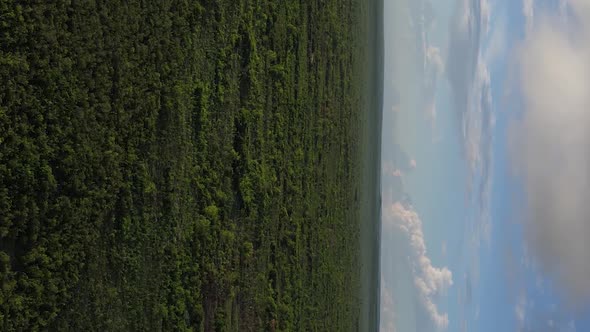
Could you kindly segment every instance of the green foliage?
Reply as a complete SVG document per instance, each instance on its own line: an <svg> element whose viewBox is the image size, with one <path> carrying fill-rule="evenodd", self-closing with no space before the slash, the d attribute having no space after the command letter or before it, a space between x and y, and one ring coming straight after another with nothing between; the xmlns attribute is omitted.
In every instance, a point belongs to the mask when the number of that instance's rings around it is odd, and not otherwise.
<svg viewBox="0 0 590 332"><path fill-rule="evenodd" d="M272 2L264 0L216 1L203 0L123 1L32 1L0 0L0 327L0 331L43 330L105 331L154 330L208 331L278 330L284 331L355 330L358 318L358 212L359 137L362 83L359 32L363 2L357 0L297 1Z"/></svg>

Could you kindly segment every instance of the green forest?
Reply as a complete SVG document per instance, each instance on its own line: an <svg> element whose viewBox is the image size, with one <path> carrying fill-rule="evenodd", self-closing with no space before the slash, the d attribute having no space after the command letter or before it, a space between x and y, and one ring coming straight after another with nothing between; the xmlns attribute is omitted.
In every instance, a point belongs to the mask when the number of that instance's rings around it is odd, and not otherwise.
<svg viewBox="0 0 590 332"><path fill-rule="evenodd" d="M345 331L358 329L359 295L359 196L362 65L361 39L363 4L361 0L30 0L0 0L0 331Z"/></svg>

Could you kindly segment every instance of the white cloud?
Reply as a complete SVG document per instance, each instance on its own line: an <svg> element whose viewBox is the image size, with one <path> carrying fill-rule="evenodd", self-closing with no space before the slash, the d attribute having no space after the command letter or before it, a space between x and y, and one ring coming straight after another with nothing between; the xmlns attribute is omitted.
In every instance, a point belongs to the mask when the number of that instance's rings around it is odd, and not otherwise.
<svg viewBox="0 0 590 332"><path fill-rule="evenodd" d="M433 143L437 142L441 139L440 134L437 130L437 113L436 102L434 98L434 96L432 99L425 103L425 111L426 119L431 123L432 141Z"/></svg>
<svg viewBox="0 0 590 332"><path fill-rule="evenodd" d="M448 325L448 315L441 313L434 302L435 297L439 295L444 294L453 283L451 271L447 267L439 268L434 267L428 256L422 228L422 223L418 215L411 207L406 207L398 201L386 207L384 213L384 222L386 227L395 227L403 232L408 238L412 257L410 257L413 268L414 284L418 292L420 301L434 324L438 329L446 329Z"/></svg>
<svg viewBox="0 0 590 332"><path fill-rule="evenodd" d="M486 36L489 33L490 29L490 24L491 8L488 0L481 0L480 6L481 16L481 20L483 28L483 32Z"/></svg>
<svg viewBox="0 0 590 332"><path fill-rule="evenodd" d="M492 106L490 75L481 48L481 40L487 34L490 12L489 4L485 1L476 1L469 3L465 0L459 2L455 14L456 19L452 20L450 28L451 35L446 70L447 77L452 87L457 118L460 135L464 142L464 154L470 168L470 189L477 193L474 197L477 197L482 205L486 204L483 200L487 194L491 180L491 150L493 128L495 123ZM478 183L472 183L475 178L480 179ZM482 211L487 208L483 206Z"/></svg>
<svg viewBox="0 0 590 332"><path fill-rule="evenodd" d="M516 322L518 327L517 328L518 330L522 330L524 328L525 324L527 304L526 297L522 293L518 298L515 307L515 312Z"/></svg>
<svg viewBox="0 0 590 332"><path fill-rule="evenodd" d="M490 32L489 40L487 44L486 48L484 52L483 61L489 65L492 65L498 60L505 56L507 49L507 25L505 16L499 16L494 22L494 28Z"/></svg>
<svg viewBox="0 0 590 332"><path fill-rule="evenodd" d="M424 106L423 106L426 119L430 122L433 139L434 141L436 138L436 122L437 118L436 105L436 94L438 79L445 70L444 60L443 60L440 49L436 46L424 44L423 46L424 60L424 78L423 87L425 96L424 97Z"/></svg>
<svg viewBox="0 0 590 332"><path fill-rule="evenodd" d="M474 222L468 226L469 252L473 253L473 280L477 283L478 255L482 240L487 242L491 230L490 213L493 155L493 135L495 123L491 90L491 79L488 67L488 61L493 61L504 44L503 31L492 31L491 43L482 50L482 41L490 33L489 24L492 9L487 1L481 0L467 1L457 1L455 18L451 21L449 51L446 67L446 75L452 88L459 136L463 142L463 152L469 171L467 175L467 203L476 208L476 215L472 216Z"/></svg>
<svg viewBox="0 0 590 332"><path fill-rule="evenodd" d="M586 0L570 0L568 12L576 18L571 24L565 24L559 18L538 15L535 28L523 44L519 53L520 65L520 86L524 101L523 119L515 125L511 135L512 159L517 173L522 177L526 198L526 211L525 232L528 243L541 268L555 280L572 304L590 301L590 245L588 238L590 234L590 206L587 201L590 195L590 76L590 3Z"/></svg>
<svg viewBox="0 0 590 332"><path fill-rule="evenodd" d="M399 168L395 167L394 163L391 161L384 161L382 164L382 173L387 176L396 177L402 177L403 173Z"/></svg>
<svg viewBox="0 0 590 332"><path fill-rule="evenodd" d="M534 0L522 0L522 12L525 19L525 27L528 34L532 30L534 17Z"/></svg>
<svg viewBox="0 0 590 332"><path fill-rule="evenodd" d="M426 55L427 63L433 68L434 72L438 75L444 72L444 63L442 59L441 53L439 48L431 45L429 46L428 46L425 53Z"/></svg>
<svg viewBox="0 0 590 332"><path fill-rule="evenodd" d="M463 122L463 136L465 139L467 158L471 170L473 174L485 166L486 158L485 154L490 149L491 127L494 123L494 120L491 108L491 102L490 75L486 66L482 61L478 61L477 70L471 88L470 98L472 98L470 107L464 115Z"/></svg>
<svg viewBox="0 0 590 332"><path fill-rule="evenodd" d="M381 286L381 315L380 332L396 332L396 317L393 297L390 289L387 284L383 283ZM382 282L387 279L383 276L381 278Z"/></svg>
<svg viewBox="0 0 590 332"><path fill-rule="evenodd" d="M410 18L416 39L415 43L422 62L419 75L422 80L422 103L421 108L424 114L426 120L430 122L432 130L433 141L436 140L436 96L437 86L440 75L444 73L445 62L444 62L440 48L434 45L430 41L430 33L435 25L436 17L432 3L427 0L417 0L409 2Z"/></svg>

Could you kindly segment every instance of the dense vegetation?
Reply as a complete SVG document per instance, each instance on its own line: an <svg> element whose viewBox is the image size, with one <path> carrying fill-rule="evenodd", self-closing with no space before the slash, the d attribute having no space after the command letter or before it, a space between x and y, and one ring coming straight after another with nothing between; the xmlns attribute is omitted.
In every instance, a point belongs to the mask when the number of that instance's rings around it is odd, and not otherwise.
<svg viewBox="0 0 590 332"><path fill-rule="evenodd" d="M0 0L0 331L25 330L128 331L155 330L230 331L247 330L353 331L358 323L358 201L360 104L358 35L361 4L356 0L157 0L78 0L34 1Z"/></svg>

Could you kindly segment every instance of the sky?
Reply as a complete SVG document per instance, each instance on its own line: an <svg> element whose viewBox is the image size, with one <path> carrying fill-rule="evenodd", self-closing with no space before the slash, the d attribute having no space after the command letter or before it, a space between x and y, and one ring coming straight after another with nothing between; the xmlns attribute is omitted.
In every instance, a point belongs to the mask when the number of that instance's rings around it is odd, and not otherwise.
<svg viewBox="0 0 590 332"><path fill-rule="evenodd" d="M384 0L385 44L382 166L381 331L590 331L590 241L590 204L585 203L590 194L590 8L590 0Z"/></svg>

